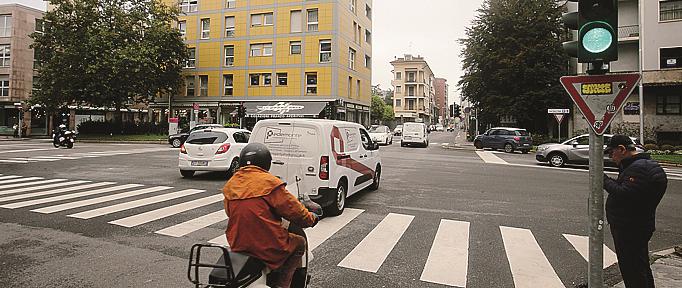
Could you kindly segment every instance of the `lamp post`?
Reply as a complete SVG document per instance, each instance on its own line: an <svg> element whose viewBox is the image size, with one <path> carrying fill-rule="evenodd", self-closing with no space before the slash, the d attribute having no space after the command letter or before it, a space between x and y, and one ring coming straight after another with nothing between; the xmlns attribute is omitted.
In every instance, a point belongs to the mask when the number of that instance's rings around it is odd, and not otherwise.
<svg viewBox="0 0 682 288"><path fill-rule="evenodd" d="M23 123L22 118L22 103L20 102L15 102L14 105L18 110L18 137L21 138L22 136L22 129Z"/></svg>

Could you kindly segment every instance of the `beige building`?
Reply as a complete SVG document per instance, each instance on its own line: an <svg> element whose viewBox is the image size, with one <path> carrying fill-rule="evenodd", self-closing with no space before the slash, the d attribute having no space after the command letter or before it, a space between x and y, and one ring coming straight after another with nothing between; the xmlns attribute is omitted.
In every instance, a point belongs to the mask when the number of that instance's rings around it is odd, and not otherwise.
<svg viewBox="0 0 682 288"><path fill-rule="evenodd" d="M22 103L22 120L26 127L23 134L34 135L47 135L47 121L44 111L38 107L27 107L26 102L32 94L34 71L34 53L30 46L33 42L29 35L35 31L42 30L42 24L40 20L43 16L43 11L17 4L2 4L0 8L0 135L12 135L14 131L13 126L18 125L20 112L16 103Z"/></svg>
<svg viewBox="0 0 682 288"><path fill-rule="evenodd" d="M394 89L394 109L395 117L398 123L411 122L423 122L429 124L437 123L438 117L435 112L437 110L435 104L435 77L430 67L423 57L406 54L402 57L390 62L393 67L393 79L391 83Z"/></svg>

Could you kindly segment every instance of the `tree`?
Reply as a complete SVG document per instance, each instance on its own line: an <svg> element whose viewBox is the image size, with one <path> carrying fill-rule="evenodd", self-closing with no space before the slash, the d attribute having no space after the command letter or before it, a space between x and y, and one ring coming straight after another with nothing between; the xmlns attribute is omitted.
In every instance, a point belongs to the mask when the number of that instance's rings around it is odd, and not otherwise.
<svg viewBox="0 0 682 288"><path fill-rule="evenodd" d="M371 119L373 119L375 123L378 123L378 121L382 120L384 116L385 109L384 107L386 106L384 102L379 96L375 95L372 96L370 111L371 115Z"/></svg>
<svg viewBox="0 0 682 288"><path fill-rule="evenodd" d="M384 113L382 119L382 120L386 122L395 120L394 110L392 105L385 105L384 108Z"/></svg>
<svg viewBox="0 0 682 288"><path fill-rule="evenodd" d="M131 103L147 103L155 97L180 87L182 67L188 56L188 52L179 32L171 23L177 21L178 7L169 7L156 0L49 0L56 8L43 15L46 26L43 33L32 33L38 66L37 88L30 101L52 111L67 105L87 105L120 109Z"/></svg>
<svg viewBox="0 0 682 288"><path fill-rule="evenodd" d="M466 38L459 40L464 47L462 53L464 74L458 83L461 89L462 97L473 103L479 110L479 122L499 125L499 118L503 116L514 116L520 126L535 132L543 133L547 131L547 116L546 109L568 107L571 103L559 83L559 77L567 73L568 58L561 46L563 34L561 24L561 8L552 0L525 1L521 0L486 0L472 24L466 31Z"/></svg>

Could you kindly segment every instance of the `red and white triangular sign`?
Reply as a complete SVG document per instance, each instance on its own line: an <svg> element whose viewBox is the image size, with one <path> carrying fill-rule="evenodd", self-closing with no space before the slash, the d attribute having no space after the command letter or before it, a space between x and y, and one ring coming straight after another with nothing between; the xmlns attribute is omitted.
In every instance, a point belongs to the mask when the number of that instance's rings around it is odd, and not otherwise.
<svg viewBox="0 0 682 288"><path fill-rule="evenodd" d="M564 114L553 114L559 124L562 123L563 117L564 119Z"/></svg>
<svg viewBox="0 0 682 288"><path fill-rule="evenodd" d="M613 119L616 113L622 109L628 96L631 94L640 78L640 74L616 74L612 75L567 76L560 77L560 81L574 102L597 135L602 135Z"/></svg>

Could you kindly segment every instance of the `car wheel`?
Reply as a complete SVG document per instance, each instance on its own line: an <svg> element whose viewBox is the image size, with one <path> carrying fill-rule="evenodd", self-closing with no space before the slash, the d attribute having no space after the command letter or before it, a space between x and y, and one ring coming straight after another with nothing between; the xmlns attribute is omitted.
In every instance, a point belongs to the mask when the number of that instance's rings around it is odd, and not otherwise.
<svg viewBox="0 0 682 288"><path fill-rule="evenodd" d="M551 166L556 167L562 167L566 164L567 158L565 155L558 153L553 153L548 156L549 161L548 161Z"/></svg>
<svg viewBox="0 0 682 288"><path fill-rule="evenodd" d="M227 175L228 179L232 177L237 171L239 168L239 160L238 158L234 158L232 161L230 166L227 172Z"/></svg>
<svg viewBox="0 0 682 288"><path fill-rule="evenodd" d="M342 180L337 186L335 198L332 204L325 209L324 214L331 216L336 216L341 215L345 207L346 196L347 194L347 189L345 181Z"/></svg>
<svg viewBox="0 0 682 288"><path fill-rule="evenodd" d="M483 147L481 141L475 141L474 144L475 148L478 149L483 149Z"/></svg>
<svg viewBox="0 0 682 288"><path fill-rule="evenodd" d="M378 165L375 171L373 179L373 183L371 184L369 189L373 191L377 190L379 188L381 172L381 167L379 166Z"/></svg>
<svg viewBox="0 0 682 288"><path fill-rule="evenodd" d="M172 145L174 148L178 148L182 145L182 141L178 138L177 138L173 140L172 141Z"/></svg>
<svg viewBox="0 0 682 288"><path fill-rule="evenodd" d="M514 152L514 148L512 144L510 143L506 143L504 146L504 151L507 153L512 153Z"/></svg>
<svg viewBox="0 0 682 288"><path fill-rule="evenodd" d="M407 145L401 141L401 147L405 147Z"/></svg>
<svg viewBox="0 0 682 288"><path fill-rule="evenodd" d="M195 172L196 171L188 170L180 170L181 175L185 178L190 178L194 176Z"/></svg>

